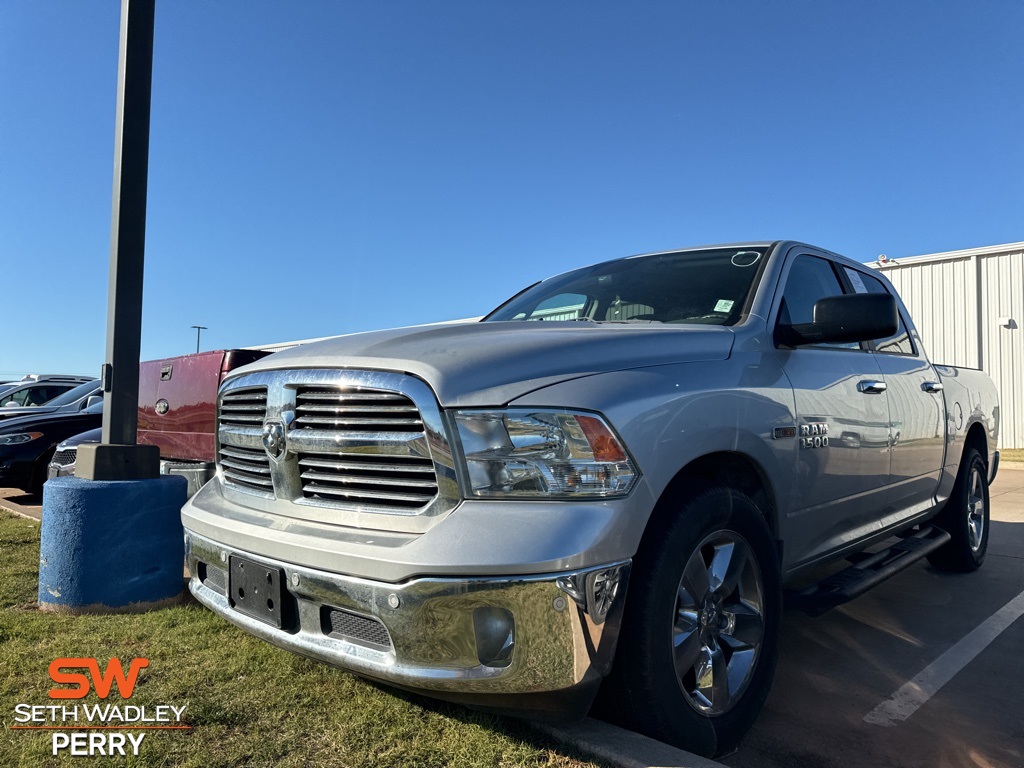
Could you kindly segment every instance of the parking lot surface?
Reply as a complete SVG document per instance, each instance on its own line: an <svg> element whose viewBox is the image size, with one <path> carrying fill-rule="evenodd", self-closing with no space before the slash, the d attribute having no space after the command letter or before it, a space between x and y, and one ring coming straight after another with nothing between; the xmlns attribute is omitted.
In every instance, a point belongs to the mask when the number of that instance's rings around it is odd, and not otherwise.
<svg viewBox="0 0 1024 768"><path fill-rule="evenodd" d="M920 562L852 602L815 619L787 609L775 683L762 714L738 751L720 760L732 768L848 768L886 766L897 768L1024 767L1024 621L1016 619L1024 612L1024 468L1019 467L1002 469L991 491L992 517L988 559L974 574L946 574ZM636 765L644 749L623 745L602 731L591 737L609 748L601 756L623 765ZM0 488L0 506L38 519L40 499ZM673 765L705 765L711 762L676 752L681 758L667 761Z"/></svg>
<svg viewBox="0 0 1024 768"><path fill-rule="evenodd" d="M1024 767L1024 620L1015 620L1024 608L1024 468L1002 468L991 490L992 517L988 557L983 567L973 574L947 574L919 562L854 601L815 619L794 611L786 612L779 662L773 689L758 721L737 752L720 761L733 768L791 767L798 768L877 766L936 768L1004 766ZM892 719L893 711L904 715L908 698L921 705L904 719ZM900 691L897 704L886 704Z"/></svg>

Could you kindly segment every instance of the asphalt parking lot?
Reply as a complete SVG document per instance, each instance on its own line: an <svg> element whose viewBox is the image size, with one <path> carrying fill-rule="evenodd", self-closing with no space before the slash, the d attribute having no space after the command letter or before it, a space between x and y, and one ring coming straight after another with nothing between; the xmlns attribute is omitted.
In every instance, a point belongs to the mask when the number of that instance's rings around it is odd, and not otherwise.
<svg viewBox="0 0 1024 768"><path fill-rule="evenodd" d="M818 768L876 766L936 768L1004 766L1024 766L1024 620L1011 621L1024 610L1024 542L1024 469L1002 468L991 490L992 518L988 558L982 568L970 575L945 574L925 564L914 565L856 600L815 619L787 610L775 683L762 714L738 751L720 761L733 768ZM919 702L920 706L903 720L899 716ZM886 704L901 690L896 704Z"/></svg>
<svg viewBox="0 0 1024 768"><path fill-rule="evenodd" d="M1024 611L1024 468L1002 468L991 492L992 517L988 558L979 572L963 575L946 574L920 562L848 604L815 619L788 609L784 623L782 645L774 687L760 718L738 751L720 761L731 768L849 768L882 766L934 768L1024 766L1024 621L1016 620ZM601 757L630 765L647 764L642 753L657 754L657 766L708 765L673 749L663 756L640 743L617 743L600 724L591 722L596 731L587 746L606 746ZM38 518L39 499L0 488L0 506Z"/></svg>

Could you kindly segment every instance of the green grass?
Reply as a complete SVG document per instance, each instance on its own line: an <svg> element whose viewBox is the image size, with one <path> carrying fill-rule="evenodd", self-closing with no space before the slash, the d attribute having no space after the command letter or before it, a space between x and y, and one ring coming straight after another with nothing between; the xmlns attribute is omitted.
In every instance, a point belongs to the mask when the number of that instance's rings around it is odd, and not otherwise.
<svg viewBox="0 0 1024 768"><path fill-rule="evenodd" d="M287 653L248 636L195 603L139 615L63 616L38 611L35 604L38 574L39 529L36 523L0 512L0 711L4 727L0 741L0 766L28 766L78 764L152 766L406 766L416 768L451 766L550 766L572 768L596 765L577 759L519 721L492 716L378 687L334 668ZM147 731L139 757L93 758L51 757L49 733L13 730L15 704L50 705L48 664L57 657L120 658L126 669L132 657L148 657L150 666L142 672L130 704L151 707L161 704L188 705L184 717L191 731ZM75 703L102 703L93 692L87 698ZM108 702L124 704L114 690Z"/></svg>
<svg viewBox="0 0 1024 768"><path fill-rule="evenodd" d="M1024 462L1024 449L1000 449L1000 461L1017 462Z"/></svg>

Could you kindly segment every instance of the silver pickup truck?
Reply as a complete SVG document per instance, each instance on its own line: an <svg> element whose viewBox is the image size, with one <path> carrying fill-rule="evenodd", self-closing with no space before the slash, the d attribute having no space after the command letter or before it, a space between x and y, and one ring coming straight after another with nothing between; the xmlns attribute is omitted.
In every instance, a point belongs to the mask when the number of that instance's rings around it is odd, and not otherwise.
<svg viewBox="0 0 1024 768"><path fill-rule="evenodd" d="M833 253L791 241L697 248L614 260L556 276L525 289L478 323L430 326L352 335L288 350L236 370L221 386L218 403L217 474L182 510L193 595L224 618L275 645L386 683L473 705L532 716L580 716L602 686L602 701L646 733L708 756L732 749L756 717L773 680L784 596L812 614L829 609L925 556L938 568L968 572L983 563L989 532L988 488L997 468L998 399L991 381L981 372L931 364L906 309L882 274ZM844 570L824 566L845 558L855 563Z"/></svg>

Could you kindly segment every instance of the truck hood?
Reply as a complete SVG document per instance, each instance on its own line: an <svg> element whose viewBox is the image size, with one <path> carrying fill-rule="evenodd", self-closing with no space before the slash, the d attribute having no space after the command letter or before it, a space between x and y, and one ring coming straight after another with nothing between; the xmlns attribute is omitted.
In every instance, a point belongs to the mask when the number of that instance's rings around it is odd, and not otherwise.
<svg viewBox="0 0 1024 768"><path fill-rule="evenodd" d="M233 371L231 375L273 369L316 368L346 368L405 372L423 380L432 387L442 407L499 406L545 386L588 375L657 365L727 359L735 336L729 328L649 324L602 324L583 322L497 322L430 325L340 336L283 351Z"/></svg>

